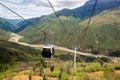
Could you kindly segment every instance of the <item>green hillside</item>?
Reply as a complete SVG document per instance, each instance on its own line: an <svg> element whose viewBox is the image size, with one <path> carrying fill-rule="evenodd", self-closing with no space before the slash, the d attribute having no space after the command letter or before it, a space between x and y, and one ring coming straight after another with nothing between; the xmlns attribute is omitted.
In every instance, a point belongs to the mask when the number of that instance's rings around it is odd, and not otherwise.
<svg viewBox="0 0 120 80"><path fill-rule="evenodd" d="M85 19L89 18L92 10L95 2L97 0L88 0L84 5L73 9L66 9L66 8L56 12L58 16L68 16L66 17L71 16L76 18ZM100 0L96 2L98 3L97 4L94 15L96 15L100 13L105 10L118 9L120 6L120 1L118 0Z"/></svg>
<svg viewBox="0 0 120 80"><path fill-rule="evenodd" d="M65 46L71 48L71 45L77 44L79 43L81 47L81 50L88 52L92 50L112 50L119 50L120 48L120 28L119 26L120 22L120 10L107 10L100 13L100 14L93 17L89 27L86 33L87 34L82 34L81 34L83 29L85 28L88 21L88 19L82 21L79 19L74 18L69 16L70 17L61 16L60 18L63 24L64 24L67 31L67 33L64 29L57 20L57 19L53 17L54 18L47 17L43 19L39 22L33 27L28 27L24 30L19 33L24 36L26 37L20 41L23 41L34 44L39 43L43 43L43 34L41 30L42 30L51 35L54 37L55 37L55 39L49 36L47 36L46 41L49 43L58 45L63 46ZM86 35L85 39L84 37Z"/></svg>
<svg viewBox="0 0 120 80"><path fill-rule="evenodd" d="M41 52L38 50L36 50L32 48L23 46L13 43L3 40L0 40L0 55L1 53L0 58L0 63L5 63L3 64L8 63L12 61L23 61L32 60L36 60L34 59L38 57L36 56L41 55L39 53Z"/></svg>
<svg viewBox="0 0 120 80"><path fill-rule="evenodd" d="M0 29L0 39L4 40L8 40L10 36L8 33L9 32L3 31L5 30Z"/></svg>
<svg viewBox="0 0 120 80"><path fill-rule="evenodd" d="M0 79L3 77L5 77L5 75L12 75L12 72L14 72L14 70L18 69L22 69L20 68L15 68L14 65L18 65L20 66L21 64L26 62L26 63L30 61L40 60L38 59L42 58L40 56L40 50L37 50L32 48L19 45L15 43L13 43L3 40L0 39ZM24 66L23 64L22 68L23 70Z"/></svg>
<svg viewBox="0 0 120 80"><path fill-rule="evenodd" d="M45 17L39 22L35 25L33 26L29 25L27 28L20 32L20 34L25 36L25 38L21 41L26 41L30 43L36 44L37 43L43 43L43 32L41 31L45 31L48 35L49 34L48 36L47 34L46 41L48 43L57 43L57 41L65 40L63 39L64 35L66 38L67 34L66 33L69 33L70 33L72 28L77 26L76 23L77 25L80 21L80 19L72 18L74 17L69 17L61 16L60 18L62 21L65 27L66 28L70 30L66 30L68 31L66 32L65 31L64 29L58 21L57 18L52 18L48 16L49 17ZM52 36L49 36L50 34ZM53 38L54 37L56 38Z"/></svg>
<svg viewBox="0 0 120 80"><path fill-rule="evenodd" d="M28 74L33 73L31 74L37 77L39 72L37 74L35 73L35 69L40 70L40 71L44 69L48 72L45 72L46 76L51 77L58 77L55 75L59 75L59 69L63 67L64 71L66 71L68 63L70 64L68 65L72 67L69 69L74 69L72 68L73 64L73 53L57 50L55 50L55 53L54 58L50 59L45 59L41 58L40 51L39 49L35 49L33 48L20 45L19 45L15 43L7 42L9 41L0 40L0 79L7 78L6 80L12 79L13 80L12 78L15 76L24 74L25 75L30 75ZM94 62L98 62L101 61L106 62L110 62L111 60L107 58L103 57L99 58L85 56L79 55L77 55L77 63L82 66L83 64L87 65L84 63L78 63L81 62L93 62L88 65L92 64L90 65L94 64ZM55 71L58 72L53 74L48 71L51 69L51 66L54 66L55 70ZM99 68L95 68L94 71L97 71L95 70ZM90 69L91 72L94 69ZM95 63L96 64L100 65L99 64L99 63ZM99 67L101 71L101 69L103 68ZM42 75L38 75L40 76L42 76ZM43 74L42 72L41 74Z"/></svg>
<svg viewBox="0 0 120 80"><path fill-rule="evenodd" d="M2 29L6 31L11 31L11 32L15 30L17 27L14 25L10 23L5 19L0 17L0 29Z"/></svg>
<svg viewBox="0 0 120 80"><path fill-rule="evenodd" d="M98 15L94 17L93 18L90 24L89 31L88 29L87 36L89 37L85 38L88 40L88 43L94 42L95 45L96 43L96 48L109 49L120 49L119 45L120 43L119 44L120 40L120 33L119 35L120 31L120 26L119 28L120 20L120 14L119 16L120 10L114 10L112 11L105 11ZM85 21L79 24L80 25L82 26L85 25L88 20L85 20ZM87 42L86 40L85 44ZM92 44L88 44L90 45ZM98 48L97 46L98 44ZM90 39L90 42L89 41Z"/></svg>

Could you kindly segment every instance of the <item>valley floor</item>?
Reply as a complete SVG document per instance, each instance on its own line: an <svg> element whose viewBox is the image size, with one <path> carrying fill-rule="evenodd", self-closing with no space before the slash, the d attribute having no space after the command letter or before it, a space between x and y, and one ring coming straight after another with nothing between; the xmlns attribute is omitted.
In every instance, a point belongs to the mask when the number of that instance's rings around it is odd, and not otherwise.
<svg viewBox="0 0 120 80"><path fill-rule="evenodd" d="M42 47L44 45L42 44L35 45L21 42L19 42L19 38L20 39L24 36L17 35L19 34L11 33L11 38L9 40L10 42L14 42L19 44L22 45L32 47ZM78 52L77 50L77 54L88 56L97 57L106 57L108 56L100 55L96 55L88 53ZM74 50L69 49L64 47L56 46L54 44L55 49L65 51L74 53Z"/></svg>
<svg viewBox="0 0 120 80"><path fill-rule="evenodd" d="M71 50L63 47L55 46L55 49L59 50L60 52L55 54L55 58L51 59L42 59L34 61L22 62L17 62L9 69L5 71L7 72L0 73L0 76L2 80L120 80L120 58L110 57L111 61L105 62L99 62L99 60L95 60L90 62L89 61L87 62L83 61L82 62L82 58L78 58L81 59L80 61L77 61L76 66L77 64L76 68L74 67L73 66L72 58L70 56L72 55L68 53L69 56L66 56L64 52L61 52L61 51L65 51L67 52L74 53L74 50ZM19 39L23 37L13 33L12 32L11 36L10 42L14 42L21 45L38 48L42 47L44 45L33 45L25 43L19 42ZM88 53L76 52L79 54L87 56L98 57L105 57L107 56L99 55L95 55ZM104 60L106 58L102 58L101 61L102 59ZM60 54L64 54L62 55ZM70 60L68 59L70 58ZM72 56L73 58L73 55Z"/></svg>

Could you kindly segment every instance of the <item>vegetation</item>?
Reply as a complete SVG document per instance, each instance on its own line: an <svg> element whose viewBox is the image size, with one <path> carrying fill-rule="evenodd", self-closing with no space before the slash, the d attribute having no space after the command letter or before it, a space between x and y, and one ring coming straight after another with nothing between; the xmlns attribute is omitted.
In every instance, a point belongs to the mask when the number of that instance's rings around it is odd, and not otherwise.
<svg viewBox="0 0 120 80"><path fill-rule="evenodd" d="M113 68L116 70L120 70L120 65L118 65Z"/></svg>
<svg viewBox="0 0 120 80"><path fill-rule="evenodd" d="M25 80L27 79L31 80L35 79L35 77L40 80L120 80L120 59L118 58L120 55L120 22L120 9L118 8L119 4L118 2L113 3L113 5L106 5L104 9L100 8L104 3L99 2L98 9L93 17L89 27L85 33L84 31L85 27L88 21L88 15L90 11L89 7L93 5L94 4L90 4L92 0L90 2L86 3L86 5L81 8L77 8L72 10L65 9L61 11L58 11L57 13L63 24L65 28L60 24L54 14L53 14L39 18L33 18L28 20L30 23L24 21L19 23L18 25L22 27L17 29L13 26L8 22L0 17L0 72L0 80L2 79L9 80L19 80L21 75L27 76L26 77L26 79L22 78L22 80ZM40 54L40 48L33 48L16 44L17 43L8 42L9 37L8 33L2 30L1 29L3 29L7 31L13 31L13 28L17 30L14 30L25 37L20 40L21 41L33 44L43 43L43 31L47 32L46 39L46 43L48 43L63 46L70 48L71 48L71 45L78 44L80 44L80 49L78 50L85 52L90 52L95 55L100 54L102 54L112 56L116 56L109 59L110 58L104 57L94 57L79 55L77 55L77 57L76 68L73 64L73 53L57 50L55 50L54 58L50 59L42 58ZM16 76L20 77L18 79L14 79L14 77L18 77ZM87 9L87 11L83 11L83 9ZM110 2L112 1L114 0L110 0ZM73 12L75 13L77 14L73 14ZM108 3L105 4L109 4L109 1ZM5 28L8 27L7 29Z"/></svg>
<svg viewBox="0 0 120 80"><path fill-rule="evenodd" d="M9 33L1 29L0 30L0 39L4 40L8 40L10 37Z"/></svg>
<svg viewBox="0 0 120 80"><path fill-rule="evenodd" d="M40 50L36 50L30 47L28 47L22 46L17 44L2 40L0 40L0 53L1 51L0 55L1 53L0 58L0 63L7 63L13 60L14 61L20 61L33 60L34 59L35 61L35 57L37 60L37 55L39 58L40 54Z"/></svg>
<svg viewBox="0 0 120 80"><path fill-rule="evenodd" d="M119 70L119 65L115 64L117 65L112 66L109 62L111 61L106 58L95 58L78 55L77 56L77 66L76 70L73 66L73 54L68 52L60 51L59 50L55 51L55 54L53 59L44 59L40 57L40 52L39 50L24 46L19 45L17 44L2 40L0 40L0 51L2 55L0 55L0 78L3 79L1 78L13 79L14 77L15 76L24 75L24 74L29 76L26 78L33 79L32 77L37 76L42 76L44 80L45 79L51 80L51 78L55 78L57 80L74 80L72 79L79 80L84 80L88 79L92 80L95 79L100 78L100 80L103 80L108 78L107 76L114 74L108 70L111 70L111 68L115 75L113 79L112 77L112 80L117 79L119 79L119 73L117 73L116 74L115 70ZM102 71L102 74L98 74L101 75L94 78L89 74L92 74L92 72L95 77L94 73L101 71ZM101 65L100 61L104 62L105 63Z"/></svg>
<svg viewBox="0 0 120 80"><path fill-rule="evenodd" d="M101 54L113 56L120 56L119 54L120 44L120 33L119 35L120 29L119 25L120 23L120 8L119 3L120 1L116 0L106 1L105 0L99 1L98 2L94 16L87 31L85 32L83 32L83 28L84 30L88 21L89 15L91 11L93 6L94 0L90 0L84 5L83 6L72 10L64 9L60 11L57 11L57 14L61 20L64 26L64 27L60 24L54 14L46 15L48 16L43 16L41 17L28 19L28 22L25 21L18 23L19 28L13 31L16 32L20 32L18 33L22 35L25 37L20 40L21 41L33 44L43 43L44 35L43 36L43 31L50 35L46 35L46 43L48 43L66 47L71 48L71 45L80 44L81 49L80 50L84 52L90 52L94 54ZM1 26L2 30L7 25L9 24L5 20L1 18ZM107 5L111 3L113 4L111 5ZM7 23L4 25L2 24ZM12 28L14 27L9 27Z"/></svg>
<svg viewBox="0 0 120 80"><path fill-rule="evenodd" d="M76 18L85 19L89 18L94 5L95 0L90 0L86 2L85 5L82 6L71 10L72 9L64 9L57 12L57 15L60 16L68 16L66 17L71 16ZM112 1L105 0L101 0L103 1L98 1L97 3L97 7L96 7L94 15L96 15L100 13L105 10L107 10L116 9L120 7L119 3L120 5L120 1L116 0L110 0ZM112 5L108 5L111 4L112 3Z"/></svg>
<svg viewBox="0 0 120 80"><path fill-rule="evenodd" d="M118 54L120 47L119 48L120 43L119 30L120 30L119 23L120 15L117 13L120 13L120 12L119 8L118 10L108 10L101 13L100 14L93 17L89 27L86 33L82 32L83 29L85 29L85 24L87 24L88 20L88 19L81 21L80 19L74 18L70 16L69 17L61 16L60 17L60 18L65 26L66 30L61 26L55 17L51 18L51 16L48 16L41 19L39 23L38 21L34 27L30 25L28 27L19 33L25 37L26 38L21 39L20 41L26 42L34 44L41 43L43 43L44 36L42 31L46 31L45 32L50 35L47 35L46 38L46 42L52 44L63 46L70 48L71 48L71 45L77 44L79 43L81 48L80 50L84 52L91 52L95 54L103 54L113 56L118 56L116 55L111 55L111 50L115 52ZM67 29L67 33L66 31Z"/></svg>
<svg viewBox="0 0 120 80"><path fill-rule="evenodd" d="M6 31L14 31L16 28L13 24L9 23L6 19L0 17L0 29L2 29Z"/></svg>
<svg viewBox="0 0 120 80"><path fill-rule="evenodd" d="M32 48L23 46L13 43L3 40L0 40L0 75L2 73L3 74L7 74L5 73L9 74L11 72L13 71L13 68L16 63L19 62L34 61L39 59L40 57L40 50L36 50ZM3 75L0 76L0 77L3 76ZM8 73L6 72L9 72L9 73Z"/></svg>
<svg viewBox="0 0 120 80"><path fill-rule="evenodd" d="M36 66L32 72L32 75L31 72L26 73L26 75L30 75L29 76L28 78L30 79L35 76L36 76L36 77L40 75L38 74L42 74L39 76L42 76L44 80L49 79L47 80L52 80L49 78L54 78L56 80L74 80L72 79L77 80L87 80L85 79L94 80L98 79L101 80L119 80L119 77L120 73L116 72L113 68L109 63L107 63L102 67L97 63L81 63L77 64L77 68L76 69L71 66L69 66L69 69L70 73L67 73L67 68L68 70L67 63L69 62L62 62L62 64L59 64L55 61L54 60L55 70L53 71L50 70L50 64L52 65L52 62L48 64L45 66L47 67L39 68L42 66ZM49 62L44 61L47 63L48 63ZM71 63L68 64L71 65ZM82 66L85 65L87 66ZM40 70L41 72L38 71ZM114 66L116 66L115 64Z"/></svg>
<svg viewBox="0 0 120 80"><path fill-rule="evenodd" d="M72 76L76 79L82 79L82 80L86 79L85 74L86 72L83 71L92 72L103 70L101 66L99 64L99 60L100 59L94 58L91 59L91 58L83 56L79 56L78 54L77 61L78 69L77 71L79 72L74 72L74 69L72 64L73 58L73 54L68 52L60 51L59 50L55 51L55 54L53 59L45 59L45 60L41 58L39 50L24 46L19 45L17 44L2 40L0 40L0 53L1 51L0 59L0 78L8 78L13 77L20 74L17 74L22 71L25 71L23 74L25 74L29 75L29 78L32 79L32 76L37 75L44 76L45 74L45 78L51 77L58 78L62 80L68 80L72 79L71 76ZM91 63L90 64L84 63L82 62L98 62L98 63L95 63L94 65ZM25 72L27 71L25 70L30 70L29 72ZM89 67L85 67L88 66L89 65ZM93 69L92 66L94 66ZM83 63L80 63L81 62Z"/></svg>

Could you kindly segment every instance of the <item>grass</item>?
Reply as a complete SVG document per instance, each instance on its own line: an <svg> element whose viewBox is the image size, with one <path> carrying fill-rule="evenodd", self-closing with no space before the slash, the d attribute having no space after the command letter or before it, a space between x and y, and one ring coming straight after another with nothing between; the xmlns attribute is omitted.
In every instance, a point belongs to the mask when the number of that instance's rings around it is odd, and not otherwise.
<svg viewBox="0 0 120 80"><path fill-rule="evenodd" d="M39 59L40 58L41 58L40 54L40 50L37 50L33 48L19 45L18 44L9 42L4 40L0 40L0 74L1 76L0 77L5 77L5 75L12 75L13 72L14 74L14 69L13 69L16 64L18 65L17 62L21 62L34 61Z"/></svg>
<svg viewBox="0 0 120 80"><path fill-rule="evenodd" d="M111 63L104 63L104 66L101 66L100 63L96 62L87 63L83 62L77 62L77 66L76 70L75 68L73 68L72 62L68 61L65 61L53 59L51 60L47 59L43 61L47 64L46 65L45 67L43 66L42 68L42 65L37 65L37 66L35 65L40 63L37 61L38 62L34 62L28 61L31 63L25 65L30 67L31 65L31 68L28 68L29 71L30 69L30 72L24 72L23 74L28 75L31 73L32 73L32 76L39 76L39 75L38 71L35 75L34 72L33 70L32 72L32 67L36 67L35 68L35 70L40 70L40 69L44 70L44 74L43 72L41 76L45 75L46 77L57 78L57 79L60 78L62 80L84 80L88 79L93 80L99 79L97 80L109 80L109 79L113 80L117 80L117 79L119 80L119 77L120 73L115 73L115 69L114 68L118 66L117 64L113 67ZM18 75L18 74L18 72L10 71L12 69L8 69L10 70L6 71L6 75L5 73L1 73L0 75L1 77L5 77L5 75L9 76L13 76L13 77L17 75ZM54 70L52 71L50 70L50 66L53 65L54 65ZM16 65L20 66L22 64L17 65L19 64ZM25 69L21 70L23 71L27 69ZM101 71L102 71L102 73L98 73ZM11 73L11 75L7 75L10 73ZM114 74L114 76L110 76L112 75ZM20 74L19 75L23 75L21 74L23 73ZM22 65L21 67L23 67ZM41 63L41 60L40 61ZM92 77L93 76L95 77Z"/></svg>
<svg viewBox="0 0 120 80"><path fill-rule="evenodd" d="M27 42L33 44L43 43L43 41L44 37L42 32L40 31L42 30L49 34L49 35L46 36L46 42L48 43L57 45L66 47L71 48L71 45L78 44L79 42L80 46L80 50L84 52L90 52L94 51L94 50L99 52L99 55L102 51L105 55L109 55L109 50L119 50L120 48L120 36L119 31L120 33L120 28L118 24L119 24L120 17L118 17L120 12L120 10L115 10L113 11L104 11L98 15L94 16L92 19L88 29L86 33L84 35L82 32L83 29L85 29L85 26L88 21L88 19L82 21L79 19L74 18L70 16L69 17L61 16L60 17L60 18L62 22L65 26L65 28L67 31L67 32L65 31L61 25L60 25L55 17L51 18L43 18L40 22L36 23L35 27L39 27L39 29L37 29L34 27L29 27L29 26L24 30L19 33L20 34L24 36L24 38L20 41ZM108 53L106 52L107 50L108 52ZM49 36L50 35L52 36ZM87 37L84 37L85 36Z"/></svg>
<svg viewBox="0 0 120 80"><path fill-rule="evenodd" d="M120 65L118 65L113 68L116 70L120 70Z"/></svg>
<svg viewBox="0 0 120 80"><path fill-rule="evenodd" d="M45 75L46 77L61 78L61 80L74 80L72 79L79 80L86 80L88 77L91 78L90 76L86 76L86 74L89 74L94 72L103 71L108 71L109 67L108 69L109 65L110 67L113 66L109 63L108 62L103 64L103 66L100 65L99 60L101 59L95 58L93 58L82 56L77 55L77 67L75 70L73 67L73 54L68 52L63 51L55 50L55 55L53 59L42 59L40 56L40 50L29 47L23 46L17 44L2 40L0 40L0 48L1 52L2 52L0 56L1 56L0 73L0 79L7 77L13 77L17 75L21 75L20 72L22 71L26 71L27 69L27 72L22 73L24 74L29 75L31 72L33 77L33 75L39 76L39 72L38 71L35 75L34 72L33 68L36 70L44 70ZM114 69L118 70L116 69L120 69L116 67L120 65L113 65L115 66L111 68L114 70ZM54 70L52 71L50 70L52 65L54 65ZM9 52L12 52L12 56L10 58L9 56ZM119 80L119 77L116 73L116 77L115 75L114 78L118 78ZM107 60L102 59L101 60L105 61ZM41 73L43 77L44 74L42 73ZM107 65L108 67L104 67ZM105 73L106 75L108 74L106 73ZM90 63L87 63L88 62ZM104 78L104 75L103 76Z"/></svg>
<svg viewBox="0 0 120 80"><path fill-rule="evenodd" d="M33 48L19 45L15 43L7 42L9 41L0 40L0 53L1 51L0 55L1 53L0 57L1 57L0 61L5 61L2 59L6 58L4 59L8 59L8 61L14 57L14 59L19 61L20 60L24 60L22 61L27 60L31 60L37 58L38 54L40 57L40 50L36 50Z"/></svg>
<svg viewBox="0 0 120 80"><path fill-rule="evenodd" d="M97 80L95 79L102 80L119 80L119 76L117 75L120 75L120 73L116 73L114 69L114 67L112 67L111 63L105 63L103 67L99 65L101 64L97 63L85 63L81 62L83 63L77 63L79 64L76 69L72 67L70 67L70 73L65 72L67 71L67 68L64 67L67 67L66 63L68 62L61 62L63 63L62 66L63 66L62 69L61 80L74 80L72 79L79 80L87 80L85 79L93 80ZM44 69L48 71L45 72L46 76L53 77L54 77L58 78L61 70L60 65L58 66L56 66L54 71L53 72L49 72L51 71L47 69L49 68L48 66ZM114 76L111 75L115 74L114 75ZM82 66L85 65L87 66ZM118 65L113 65L116 66Z"/></svg>
<svg viewBox="0 0 120 80"><path fill-rule="evenodd" d="M9 33L1 29L0 30L0 39L4 40L8 40L10 37Z"/></svg>

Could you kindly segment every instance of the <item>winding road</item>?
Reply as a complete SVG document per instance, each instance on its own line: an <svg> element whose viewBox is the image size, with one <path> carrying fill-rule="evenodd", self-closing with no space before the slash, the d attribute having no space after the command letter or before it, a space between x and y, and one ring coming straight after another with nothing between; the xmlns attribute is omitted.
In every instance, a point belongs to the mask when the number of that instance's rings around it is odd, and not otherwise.
<svg viewBox="0 0 120 80"><path fill-rule="evenodd" d="M22 45L32 47L42 47L43 45L42 44L34 45L26 43L20 42L19 43L19 39L20 39L24 36L17 35L19 34L11 33L11 39L10 37L9 41L12 42ZM107 57L109 56L99 55L94 55L90 53L85 53L76 51L78 52L75 53L86 56L99 57ZM56 50L60 50L69 52L74 53L74 50L69 49L64 47L56 46L54 44L54 47Z"/></svg>

